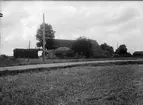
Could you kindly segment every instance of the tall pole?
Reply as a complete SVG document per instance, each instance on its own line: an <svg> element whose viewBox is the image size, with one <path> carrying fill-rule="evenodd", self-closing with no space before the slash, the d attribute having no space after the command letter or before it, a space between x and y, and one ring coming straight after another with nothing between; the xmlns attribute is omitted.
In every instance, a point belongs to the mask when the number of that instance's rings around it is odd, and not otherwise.
<svg viewBox="0 0 143 105"><path fill-rule="evenodd" d="M30 49L30 39L29 42L28 48ZM29 58L28 56L28 63L30 59Z"/></svg>
<svg viewBox="0 0 143 105"><path fill-rule="evenodd" d="M45 17L43 13L43 62L45 62Z"/></svg>
<svg viewBox="0 0 143 105"><path fill-rule="evenodd" d="M30 39L29 41L29 50L30 48Z"/></svg>
<svg viewBox="0 0 143 105"><path fill-rule="evenodd" d="M0 29L0 55L2 54L2 35L1 34L2 34ZM2 6L1 2L2 4L2 0L0 0L0 10L2 9L1 6ZM3 13L2 15L1 10L0 12L0 18L3 17ZM0 24L1 24L1 18L0 20ZM1 27L2 26L0 26L0 27Z"/></svg>

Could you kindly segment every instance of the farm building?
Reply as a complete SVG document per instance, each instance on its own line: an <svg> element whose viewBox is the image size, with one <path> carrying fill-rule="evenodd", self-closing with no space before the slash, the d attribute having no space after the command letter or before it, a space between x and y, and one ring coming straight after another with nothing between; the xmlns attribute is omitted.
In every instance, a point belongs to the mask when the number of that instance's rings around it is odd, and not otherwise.
<svg viewBox="0 0 143 105"><path fill-rule="evenodd" d="M105 54L107 53L103 51L100 47L96 40L91 40L92 45L92 49L93 55L92 53L93 57L106 57L109 55ZM54 48L63 47L67 47L71 48L73 43L74 43L75 40L71 40L59 39L55 39L54 42L54 46L53 44Z"/></svg>
<svg viewBox="0 0 143 105"><path fill-rule="evenodd" d="M54 42L54 46L53 44L54 48L63 47L67 47L71 48L73 43L74 43L75 40L71 40L59 39L55 39Z"/></svg>
<svg viewBox="0 0 143 105"><path fill-rule="evenodd" d="M143 57L143 51L135 51L133 54L134 57Z"/></svg>
<svg viewBox="0 0 143 105"><path fill-rule="evenodd" d="M17 48L13 50L13 56L16 58L38 58L38 51L40 50L36 49L19 49Z"/></svg>

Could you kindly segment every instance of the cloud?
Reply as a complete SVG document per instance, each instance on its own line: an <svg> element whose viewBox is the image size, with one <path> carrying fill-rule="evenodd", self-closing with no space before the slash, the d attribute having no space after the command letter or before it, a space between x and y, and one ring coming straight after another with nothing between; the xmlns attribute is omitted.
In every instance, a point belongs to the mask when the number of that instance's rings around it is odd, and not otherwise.
<svg viewBox="0 0 143 105"><path fill-rule="evenodd" d="M137 10L133 8L127 8L129 9L124 9L119 12L121 13L118 13L118 15L119 16L113 15L111 19L113 19L108 21L108 23L107 21L108 25L115 25L122 24L131 20L139 16L139 14Z"/></svg>
<svg viewBox="0 0 143 105"><path fill-rule="evenodd" d="M116 48L116 42L128 44L129 48L129 51L133 52L137 47L143 50L142 43L141 39L143 38L142 33L142 27L141 23L143 22L143 6L142 8L143 3L139 2L115 2L111 1L107 2L103 1L91 2L83 1L79 2L73 1L69 2L65 1L55 2L57 1L50 1L46 2L40 1L26 1L22 2L14 1L6 1L8 2L3 2L2 7L2 11L4 15L2 19L2 23L1 27L2 33L3 53L12 54L12 49L17 47L26 48L28 44L29 40L31 40L31 47L36 47L36 37L35 39L36 32L42 22L42 16L45 12L45 19L46 23L51 24L53 28L56 32L55 34L56 38L75 39L80 36L85 36L97 40L100 44L105 42L111 45ZM136 43L132 44L132 41L136 38Z"/></svg>

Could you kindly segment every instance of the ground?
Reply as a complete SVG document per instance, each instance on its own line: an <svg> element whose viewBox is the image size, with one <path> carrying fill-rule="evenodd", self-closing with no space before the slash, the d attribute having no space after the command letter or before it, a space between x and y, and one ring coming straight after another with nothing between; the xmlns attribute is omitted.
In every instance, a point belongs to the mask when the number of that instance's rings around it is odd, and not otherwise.
<svg viewBox="0 0 143 105"><path fill-rule="evenodd" d="M39 59L29 59L17 58L17 59L13 57L8 57L7 59L3 59L1 60L0 58L0 67L13 66L24 65L28 65L33 64L31 65L36 64L43 64L43 60L41 56ZM98 58L84 59L85 58L79 59L46 59L45 63L49 64L50 63L56 63L71 62L86 61L92 61L107 60L139 60L137 59L143 60L143 58L137 57L121 57L119 58Z"/></svg>
<svg viewBox="0 0 143 105"><path fill-rule="evenodd" d="M0 97L1 105L143 105L143 65L121 65L119 66L116 65L112 66L90 66L76 67L61 69L57 69L49 71L38 72L24 73L16 75L0 77Z"/></svg>

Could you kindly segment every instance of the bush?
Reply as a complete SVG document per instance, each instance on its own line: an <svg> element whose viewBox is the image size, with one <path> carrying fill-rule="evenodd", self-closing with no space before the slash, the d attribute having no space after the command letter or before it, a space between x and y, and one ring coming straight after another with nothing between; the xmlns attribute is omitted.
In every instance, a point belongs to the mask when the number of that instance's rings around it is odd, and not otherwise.
<svg viewBox="0 0 143 105"><path fill-rule="evenodd" d="M123 56L122 56L118 54L115 53L113 56L114 57L132 57L132 54L129 52L128 52Z"/></svg>
<svg viewBox="0 0 143 105"><path fill-rule="evenodd" d="M126 57L132 57L132 54L129 52L128 51Z"/></svg>
<svg viewBox="0 0 143 105"><path fill-rule="evenodd" d="M74 51L71 49L67 47L60 47L55 50L55 55L60 58L67 58L75 56L74 55Z"/></svg>
<svg viewBox="0 0 143 105"><path fill-rule="evenodd" d="M75 54L73 50L71 49L67 51L66 56L69 57L74 57Z"/></svg>
<svg viewBox="0 0 143 105"><path fill-rule="evenodd" d="M105 43L103 44L100 45L100 46L102 50L106 51L106 54L110 57L113 56L114 52L114 51L113 47ZM107 53L108 53L109 54L107 54Z"/></svg>
<svg viewBox="0 0 143 105"><path fill-rule="evenodd" d="M0 56L0 60L4 60L8 59L8 56L4 54L3 54L1 55Z"/></svg>
<svg viewBox="0 0 143 105"><path fill-rule="evenodd" d="M45 52L46 58L55 59L56 58L55 51L53 50L46 50ZM43 52L42 55L43 57Z"/></svg>
<svg viewBox="0 0 143 105"><path fill-rule="evenodd" d="M120 55L118 54L114 54L113 57L120 57Z"/></svg>
<svg viewBox="0 0 143 105"><path fill-rule="evenodd" d="M78 53L78 55L86 56L88 58L92 56L92 45L91 40L84 37L80 37L73 43L72 47L73 51L76 51L74 52Z"/></svg>

